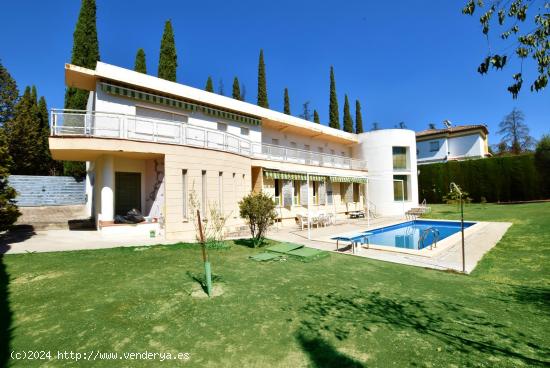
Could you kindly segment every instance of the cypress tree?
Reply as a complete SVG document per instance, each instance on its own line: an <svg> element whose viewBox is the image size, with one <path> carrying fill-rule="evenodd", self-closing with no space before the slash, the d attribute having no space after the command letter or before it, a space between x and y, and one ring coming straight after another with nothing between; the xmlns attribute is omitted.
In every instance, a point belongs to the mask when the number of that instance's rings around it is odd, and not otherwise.
<svg viewBox="0 0 550 368"><path fill-rule="evenodd" d="M233 85L232 90L232 96L234 99L241 100L242 102L242 98L240 90L240 85L239 81L237 77L234 77Z"/></svg>
<svg viewBox="0 0 550 368"><path fill-rule="evenodd" d="M269 108L267 93L265 67L263 49L261 49L259 54L258 73L258 82L257 105L265 108Z"/></svg>
<svg viewBox="0 0 550 368"><path fill-rule="evenodd" d="M100 59L96 22L96 5L95 0L82 0L79 15L73 36L73 45L71 63L75 65L91 69L95 69L97 63ZM89 92L71 87L67 87L65 97L65 109L71 109L84 110L86 109ZM85 164L82 162L67 161L63 163L65 175L81 176L85 171Z"/></svg>
<svg viewBox="0 0 550 368"><path fill-rule="evenodd" d="M317 111L317 110L314 109L314 113L313 116L314 122L320 124L320 120L319 115Z"/></svg>
<svg viewBox="0 0 550 368"><path fill-rule="evenodd" d="M158 70L158 77L164 79L175 82L176 80L177 58L175 42L173 30L171 20L166 20L164 30L161 42L160 51Z"/></svg>
<svg viewBox="0 0 550 368"><path fill-rule="evenodd" d="M205 90L206 91L214 93L213 82L211 76L209 76L206 83Z"/></svg>
<svg viewBox="0 0 550 368"><path fill-rule="evenodd" d="M143 48L139 48L137 52L135 60L135 63L134 70L141 73L146 74L147 74L146 63L146 56L144 51Z"/></svg>
<svg viewBox="0 0 550 368"><path fill-rule="evenodd" d="M336 92L336 87L334 73L333 66L331 66L330 71L330 91L329 114L329 126L336 129L340 129L339 116L338 102Z"/></svg>
<svg viewBox="0 0 550 368"><path fill-rule="evenodd" d="M9 186L8 179L10 167L12 163L11 157L9 154L8 144L3 129L0 129L0 232L3 231L8 230L11 225L15 222L20 215L15 202L16 192L13 188Z"/></svg>
<svg viewBox="0 0 550 368"><path fill-rule="evenodd" d="M96 23L96 5L95 0L82 0L80 12L73 36L73 45L71 63L75 65L91 69L95 69L97 61L100 60ZM85 110L86 108L89 92L70 87L66 89L65 100L65 108L72 109Z"/></svg>
<svg viewBox="0 0 550 368"><path fill-rule="evenodd" d="M347 93L345 96L344 110L343 111L344 117L343 126L343 130L350 133L353 133L353 121L351 116L348 98Z"/></svg>
<svg viewBox="0 0 550 368"><path fill-rule="evenodd" d="M289 99L288 88L285 88L284 91L284 113L288 115L290 115L291 114L290 109L290 104Z"/></svg>
<svg viewBox="0 0 550 368"><path fill-rule="evenodd" d="M0 128L2 128L6 122L10 121L13 118L15 106L18 99L19 93L16 82L11 76L7 69L6 70L0 61Z"/></svg>
<svg viewBox="0 0 550 368"><path fill-rule="evenodd" d="M62 170L62 166L61 162L53 160L49 148L49 117L46 100L43 95L39 100L37 108L38 130L41 152L40 154L42 158L40 160L42 163L40 171L44 175L54 175L59 174Z"/></svg>
<svg viewBox="0 0 550 368"><path fill-rule="evenodd" d="M364 132L362 119L361 106L359 100L356 100L355 109L355 113L356 117L355 122L355 133L359 134Z"/></svg>

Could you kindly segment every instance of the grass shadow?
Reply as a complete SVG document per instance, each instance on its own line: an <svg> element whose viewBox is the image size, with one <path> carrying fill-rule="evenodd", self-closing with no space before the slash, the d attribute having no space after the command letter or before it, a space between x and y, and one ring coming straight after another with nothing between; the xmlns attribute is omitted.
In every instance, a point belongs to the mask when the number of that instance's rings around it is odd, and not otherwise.
<svg viewBox="0 0 550 368"><path fill-rule="evenodd" d="M404 297L394 299L382 296L379 292L368 293L354 290L346 294L336 293L309 296L302 310L306 317L301 322L299 333L308 336L312 335L322 339L334 338L340 341L346 340L350 335L358 332L362 329L368 331L375 326L385 325L389 329L421 334L426 339L437 340L448 348L466 355L481 353L487 356L497 356L508 359L517 359L531 366L548 366L549 361L544 358L550 355L550 350L544 346L528 339L521 332L509 329L507 325L495 322L487 314L480 312L476 313L459 304L432 300L420 300ZM540 295L536 295L537 301Z"/></svg>
<svg viewBox="0 0 550 368"><path fill-rule="evenodd" d="M9 297L9 292L8 288L9 284L9 276L6 270L6 267L4 263L4 255L0 253L0 367L5 367L8 365L8 361L10 357L10 346L13 330L11 326L12 324L12 312L10 308Z"/></svg>
<svg viewBox="0 0 550 368"><path fill-rule="evenodd" d="M255 247L254 244L253 240L250 238L243 238L239 239L233 240L234 244L250 248L259 248L267 246L272 244L273 242L267 239L263 239L263 240L259 245Z"/></svg>
<svg viewBox="0 0 550 368"><path fill-rule="evenodd" d="M308 355L313 366L319 368L331 368L335 367L344 368L357 368L366 367L362 363L339 352L330 344L318 336L307 336L303 333L297 333L297 339L301 347Z"/></svg>
<svg viewBox="0 0 550 368"><path fill-rule="evenodd" d="M197 273L193 273L189 271L185 272L189 278L195 282L197 282L201 287L204 292L207 293L207 287L206 278L204 274ZM219 275L213 274L211 276L211 280L213 284L217 282L221 282L223 278Z"/></svg>

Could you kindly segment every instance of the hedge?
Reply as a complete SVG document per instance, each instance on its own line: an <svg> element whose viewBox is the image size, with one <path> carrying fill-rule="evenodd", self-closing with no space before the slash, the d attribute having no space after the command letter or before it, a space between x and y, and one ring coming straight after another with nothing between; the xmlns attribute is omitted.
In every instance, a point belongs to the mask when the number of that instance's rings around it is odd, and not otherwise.
<svg viewBox="0 0 550 368"><path fill-rule="evenodd" d="M469 197L475 202L481 202L483 197L487 202L498 202L521 201L544 199L544 194L548 193L550 168L546 165L537 165L533 154L523 154L525 155L496 157L482 159L431 164L418 166L419 174L419 192L420 200L426 199L428 203L443 203L442 197L448 193L450 182L455 182L465 191L469 193Z"/></svg>

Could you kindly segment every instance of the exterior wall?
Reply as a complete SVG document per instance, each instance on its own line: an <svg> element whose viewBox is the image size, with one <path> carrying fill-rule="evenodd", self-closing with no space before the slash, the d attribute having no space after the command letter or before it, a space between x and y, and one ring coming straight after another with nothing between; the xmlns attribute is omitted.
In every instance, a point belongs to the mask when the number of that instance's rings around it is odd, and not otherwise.
<svg viewBox="0 0 550 368"><path fill-rule="evenodd" d="M416 146L416 137L413 131L402 129L385 129L359 134L360 143L354 149L354 157L361 159L368 159L369 180L368 189L369 193L368 198L376 207L378 215L399 215L411 208L418 206L418 188ZM394 201L393 180L393 175L408 175L408 198L403 205L402 201ZM407 169L393 170L393 156L392 149L394 147L407 147Z"/></svg>
<svg viewBox="0 0 550 368"><path fill-rule="evenodd" d="M483 138L478 134L474 135L468 135L456 137L449 137L449 158L474 157L483 157L485 152L484 153L484 148L485 144Z"/></svg>
<svg viewBox="0 0 550 368"><path fill-rule="evenodd" d="M133 100L111 95L102 91L98 82L95 95L95 111L110 113L115 113L131 115L136 115L136 106L186 116L188 125L209 128L216 130L218 122L227 124L227 132L245 139L249 140L253 143L261 143L262 139L261 127L252 125L242 124L228 120L219 119L195 112L189 112L171 108L166 106L161 106ZM241 135L241 127L248 128L250 135Z"/></svg>
<svg viewBox="0 0 550 368"><path fill-rule="evenodd" d="M458 135L447 137L435 137L432 139L428 139L417 142L418 155L417 153L419 163L424 163L440 162L454 159L475 158L484 157L488 152L488 142L486 137L479 133L472 134ZM437 152L430 152L430 143L438 140L440 148Z"/></svg>
<svg viewBox="0 0 550 368"><path fill-rule="evenodd" d="M262 142L266 144L273 144L273 139L278 139L278 145L284 146L290 148L295 148L303 150L307 150L306 146L309 145L311 152L320 152L319 148L323 148L323 153L328 154L342 155L343 156L350 157L351 153L351 148L347 145L341 144L324 140L320 137L313 138L306 136L277 130L264 127L262 129ZM292 147L291 142L296 143L296 147Z"/></svg>
<svg viewBox="0 0 550 368"><path fill-rule="evenodd" d="M419 161L424 160L438 160L442 161L446 160L448 153L448 143L447 138L435 138L431 140L422 141L416 142L417 150L417 157ZM431 142L435 142L436 140L439 144L439 148L437 151L433 152L430 150Z"/></svg>
<svg viewBox="0 0 550 368"><path fill-rule="evenodd" d="M226 227L230 228L244 224L243 220L239 218L238 202L251 191L251 166L249 158L222 152L184 147L174 147L165 155L166 223L166 235L167 239L195 240L195 234L194 225L189 222L191 209L188 197L194 189L197 196L201 201L202 183L202 171L206 169L207 203L218 204L220 195L220 182L219 173L222 172L222 208L224 215L230 216ZM187 170L187 196L183 192L183 181L182 170ZM188 214L183 214L184 196L187 200Z"/></svg>

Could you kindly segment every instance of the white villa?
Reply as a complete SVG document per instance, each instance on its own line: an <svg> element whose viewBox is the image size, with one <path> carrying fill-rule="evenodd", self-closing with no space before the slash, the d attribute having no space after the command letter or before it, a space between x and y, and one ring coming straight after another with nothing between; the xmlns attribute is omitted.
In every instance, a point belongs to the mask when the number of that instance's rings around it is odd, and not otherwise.
<svg viewBox="0 0 550 368"><path fill-rule="evenodd" d="M53 159L87 161L87 213L95 219L99 232L112 233L133 231L148 235L152 229L168 239L195 240L195 231L190 219L190 194L196 194L203 217L208 217L208 207L213 204L229 217L226 232L243 227L244 221L239 216L238 201L252 191L264 191L272 195L277 204L277 213L283 226L294 226L296 216L311 211L326 211L338 218L347 217L353 210L381 216L402 214L418 204L417 171L417 148L415 132L403 129L391 129L355 134L345 132L241 101L104 63L98 62L95 71L67 64L65 68L65 85L90 91L87 111L53 110L49 143ZM114 216L126 214L132 208L139 209L151 222L136 225L114 225ZM443 151L448 152L447 143L442 143Z"/></svg>
<svg viewBox="0 0 550 368"><path fill-rule="evenodd" d="M418 165L424 164L449 161L482 158L489 156L488 135L489 133L486 125L471 125L451 126L449 125L442 129L430 129L422 131L416 133L417 151Z"/></svg>

